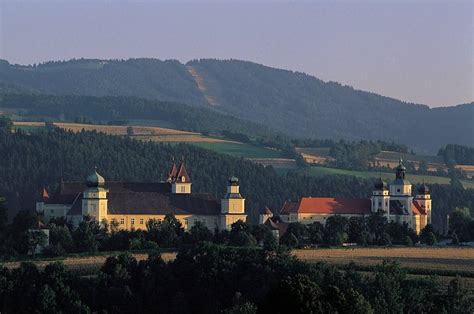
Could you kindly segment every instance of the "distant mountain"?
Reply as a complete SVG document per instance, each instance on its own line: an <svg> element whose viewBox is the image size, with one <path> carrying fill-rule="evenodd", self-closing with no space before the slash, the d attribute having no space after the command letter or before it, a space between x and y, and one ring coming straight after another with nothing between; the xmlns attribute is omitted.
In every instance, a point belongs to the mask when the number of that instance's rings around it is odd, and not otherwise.
<svg viewBox="0 0 474 314"><path fill-rule="evenodd" d="M5 61L0 62L0 84L44 93L61 95L124 96L137 96L204 106L264 125L294 137L362 139L378 139L403 143L425 152L434 152L448 143L474 146L474 103L442 108L431 109L427 106L407 103L372 93L356 90L351 87L332 82L324 82L314 77L301 73L277 69L245 61L208 59L191 61L184 65L176 61L162 61L154 59L131 59L126 61L110 60L75 60L64 62L51 62L36 66L24 66L12 65Z"/></svg>

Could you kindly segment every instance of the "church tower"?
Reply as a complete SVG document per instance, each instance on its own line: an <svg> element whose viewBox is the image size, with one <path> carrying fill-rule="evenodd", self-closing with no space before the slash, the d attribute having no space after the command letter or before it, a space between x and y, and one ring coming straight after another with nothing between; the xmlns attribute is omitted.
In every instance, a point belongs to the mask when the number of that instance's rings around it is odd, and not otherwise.
<svg viewBox="0 0 474 314"><path fill-rule="evenodd" d="M191 192L191 185L192 185L190 177L188 175L183 161L177 171L174 164L173 163L173 167L171 170L170 174L172 183L172 193L179 194L190 194ZM176 169L176 173L173 177L171 174Z"/></svg>
<svg viewBox="0 0 474 314"><path fill-rule="evenodd" d="M230 230L232 224L239 220L246 221L245 206L245 199L241 195L239 189L239 181L237 177L233 177L229 179L227 188L227 192L223 199L221 199L221 221L220 225L221 229L225 229Z"/></svg>
<svg viewBox="0 0 474 314"><path fill-rule="evenodd" d="M406 169L404 165L403 166L403 161L404 160L400 159L398 167L396 169L396 178L390 186L390 195L393 196L411 196L412 192L411 190L412 186L410 182L409 181L405 179L405 175Z"/></svg>
<svg viewBox="0 0 474 314"><path fill-rule="evenodd" d="M432 200L431 200L429 187L424 184L423 182L423 184L418 190L414 201L419 205L419 206L426 214L427 219L426 224L431 224L431 220Z"/></svg>
<svg viewBox="0 0 474 314"><path fill-rule="evenodd" d="M412 187L411 183L405 179L405 175L406 169L403 164L403 160L401 158L398 166L396 169L396 176L395 180L391 183L389 188L390 192L390 202L394 202L395 213L392 208L390 215L397 215L398 219L404 219L402 220L396 220L399 222L405 222L412 226L413 226L413 212L412 208L413 204Z"/></svg>
<svg viewBox="0 0 474 314"><path fill-rule="evenodd" d="M105 181L103 177L98 173L96 168L92 174L88 176L86 180L86 184L88 188L83 192L82 207L82 215L91 217L100 223L105 220L107 220L107 191L104 187L105 185Z"/></svg>
<svg viewBox="0 0 474 314"><path fill-rule="evenodd" d="M389 204L390 198L387 183L380 178L375 182L374 188L371 199L371 210L373 213L382 212L388 216L389 214Z"/></svg>

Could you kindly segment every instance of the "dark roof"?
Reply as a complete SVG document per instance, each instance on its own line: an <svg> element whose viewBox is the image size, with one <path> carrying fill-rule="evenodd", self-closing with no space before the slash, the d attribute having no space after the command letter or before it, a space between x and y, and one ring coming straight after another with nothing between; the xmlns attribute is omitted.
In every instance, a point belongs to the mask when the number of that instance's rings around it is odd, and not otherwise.
<svg viewBox="0 0 474 314"><path fill-rule="evenodd" d="M107 197L108 201L108 215L118 214L131 215L164 215L168 214L181 215L187 214L200 215L219 215L221 210L220 203L212 195L203 193L185 194L175 194L167 193L165 194L153 192L131 192L127 193L108 193ZM83 194L79 193L76 197L70 204L72 203L71 209L69 210L68 215L82 215L82 200Z"/></svg>
<svg viewBox="0 0 474 314"><path fill-rule="evenodd" d="M241 199L243 198L240 193L226 193L225 197L223 198L228 199Z"/></svg>
<svg viewBox="0 0 474 314"><path fill-rule="evenodd" d="M431 193L430 192L430 191L429 187L425 184L423 183L418 190L418 193L422 195L427 194Z"/></svg>
<svg viewBox="0 0 474 314"><path fill-rule="evenodd" d="M397 178L391 183L394 185L411 185L410 181L409 181L405 179Z"/></svg>
<svg viewBox="0 0 474 314"><path fill-rule="evenodd" d="M128 182L110 181L106 181L105 184L105 188L111 193L117 193L140 192L156 192L167 193L171 191L171 185L166 182ZM85 191L88 187L85 182L79 181L70 181L68 182L61 182L59 189L58 194L63 195L72 194L76 195Z"/></svg>
<svg viewBox="0 0 474 314"><path fill-rule="evenodd" d="M297 213L298 207L299 202L286 201L283 206L280 212L282 214Z"/></svg>
<svg viewBox="0 0 474 314"><path fill-rule="evenodd" d="M262 210L261 214L272 215L273 215L273 212L267 207L265 207L263 211Z"/></svg>
<svg viewBox="0 0 474 314"><path fill-rule="evenodd" d="M81 216L82 214L82 205L83 193L79 193L73 202L71 208L67 214L67 215L72 216Z"/></svg>
<svg viewBox="0 0 474 314"><path fill-rule="evenodd" d="M265 225L269 227L272 230L277 230L279 233L279 237L283 236L286 232L288 228L289 223L277 222L272 219L274 218L269 218L265 223Z"/></svg>
<svg viewBox="0 0 474 314"><path fill-rule="evenodd" d="M82 195L82 190L81 192L73 193L62 194L58 193L55 194L51 197L48 199L43 201L47 204L72 204L78 195Z"/></svg>
<svg viewBox="0 0 474 314"><path fill-rule="evenodd" d="M378 178L380 179L377 179L374 185L374 188L377 190L387 190L387 183L383 180L381 179L383 178Z"/></svg>
<svg viewBox="0 0 474 314"><path fill-rule="evenodd" d="M112 193L108 194L108 214L128 214L126 215L141 214L160 215L173 214L177 215L184 214L207 215L219 215L221 210L219 202L210 194L176 194L166 193L168 194L150 192L146 193L138 192L132 193Z"/></svg>
<svg viewBox="0 0 474 314"><path fill-rule="evenodd" d="M403 204L402 204L400 200L390 200L389 204L390 208L390 214L393 215L407 215L409 214L408 209L407 210Z"/></svg>

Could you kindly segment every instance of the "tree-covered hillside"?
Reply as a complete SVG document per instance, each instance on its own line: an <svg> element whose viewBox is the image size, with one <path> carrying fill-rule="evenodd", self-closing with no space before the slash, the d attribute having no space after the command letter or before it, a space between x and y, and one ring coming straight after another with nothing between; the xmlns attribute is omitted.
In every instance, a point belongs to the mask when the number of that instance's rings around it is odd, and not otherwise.
<svg viewBox="0 0 474 314"><path fill-rule="evenodd" d="M169 126L182 130L198 132L208 132L221 133L226 130L243 133L252 136L266 137L274 134L268 128L249 121L236 118L230 115L203 108L170 102L133 97L113 96L103 97L81 96L54 96L34 94L0 93L0 108L16 110L22 118L44 121L55 120L73 121L83 118L89 121L104 123L116 121L139 120L146 120L150 123L164 123Z"/></svg>
<svg viewBox="0 0 474 314"><path fill-rule="evenodd" d="M162 61L154 59L131 59L126 61L112 60L75 60L64 62L51 62L35 66L24 66L12 65L5 61L0 61L0 83L8 91L19 89L59 95L134 96L186 103L192 105L202 105L268 126L293 137L347 139L386 140L406 144L421 151L434 152L446 144L474 145L473 127L474 103L452 107L431 109L427 106L404 103L398 100L358 90L332 82L324 82L314 77L301 73L276 69L249 62L233 60L214 60L208 59L189 62L186 66L176 61ZM200 89L189 71L200 78ZM208 104L210 98L213 105Z"/></svg>
<svg viewBox="0 0 474 314"><path fill-rule="evenodd" d="M352 198L370 197L374 181L345 176L330 176L314 178L290 172L287 176L280 176L270 167L264 167L242 159L223 155L188 145L171 145L131 140L126 138L90 132L72 133L57 129L27 135L21 132L12 133L0 128L0 195L6 195L8 201L13 205L16 199L25 210L34 208L35 199L43 186L49 187L51 193L61 180L83 180L92 170L97 165L106 180L153 181L164 179L173 157L177 159L185 158L186 165L193 182L193 190L197 192L208 192L220 199L225 193L228 176L235 175L240 178L242 194L246 197L248 213L254 222L260 210L266 206L278 211L286 200L296 200L303 196L328 196ZM465 207L474 208L474 190L465 190L458 186L445 186L433 185L433 224L440 229L445 225L446 214L456 207Z"/></svg>
<svg viewBox="0 0 474 314"><path fill-rule="evenodd" d="M102 60L89 59L91 60L80 59L62 62L52 62L31 66L12 65L0 59L0 84L8 86L16 85L21 88L35 91L46 94L67 95L116 96L137 96L156 99L189 103L194 104L203 104L205 101L185 67L176 60L161 61L156 59Z"/></svg>
<svg viewBox="0 0 474 314"><path fill-rule="evenodd" d="M433 152L444 143L455 143L469 145L474 145L474 127L472 121L474 114L474 103L447 108L439 108L431 109L427 106L405 103L398 100L358 90L332 82L326 82L302 73L276 69L249 62L233 60L200 60L187 63L202 77L207 89L206 93L213 96L219 104L219 109L240 117L260 122L295 136L326 138L371 139L393 140L423 150Z"/></svg>

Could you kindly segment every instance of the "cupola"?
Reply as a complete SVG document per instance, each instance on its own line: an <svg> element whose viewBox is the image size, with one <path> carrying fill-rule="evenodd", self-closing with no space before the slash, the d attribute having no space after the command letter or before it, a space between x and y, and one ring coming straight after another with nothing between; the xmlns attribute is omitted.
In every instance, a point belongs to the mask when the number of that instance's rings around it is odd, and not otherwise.
<svg viewBox="0 0 474 314"><path fill-rule="evenodd" d="M419 187L418 192L418 194L423 195L430 194L430 190L428 186L424 183Z"/></svg>
<svg viewBox="0 0 474 314"><path fill-rule="evenodd" d="M89 187L104 187L105 183L105 179L97 172L97 167L96 167L93 173L89 175L86 179L86 185Z"/></svg>
<svg viewBox="0 0 474 314"><path fill-rule="evenodd" d="M388 188L388 186L386 182L381 178L381 177L377 179L374 185L375 190L387 190Z"/></svg>

